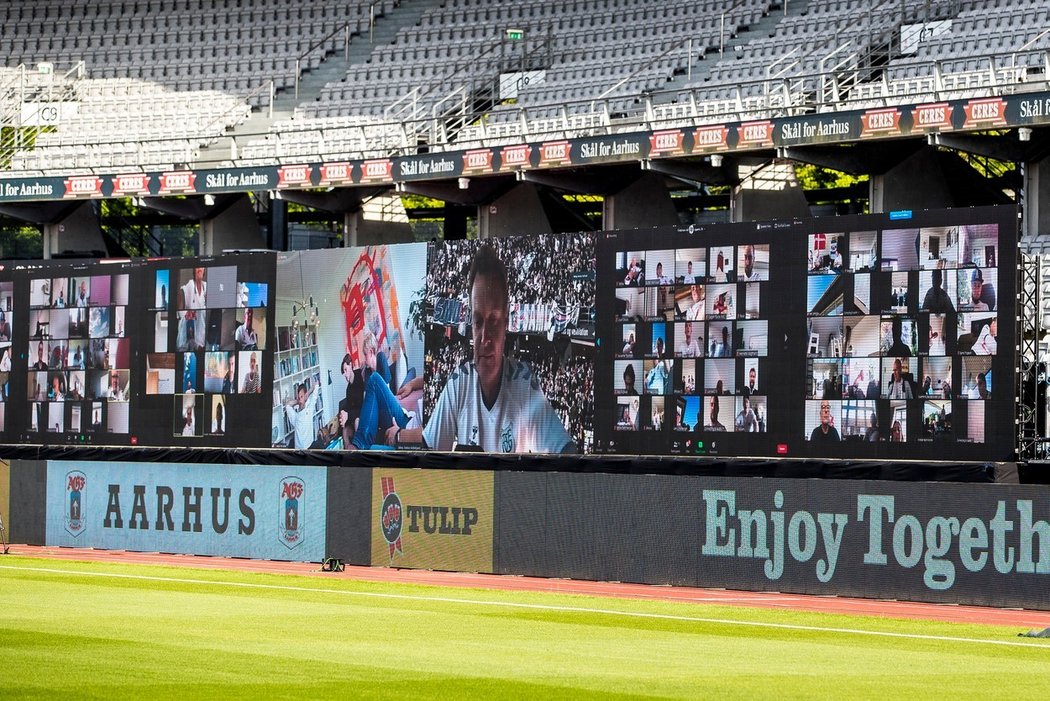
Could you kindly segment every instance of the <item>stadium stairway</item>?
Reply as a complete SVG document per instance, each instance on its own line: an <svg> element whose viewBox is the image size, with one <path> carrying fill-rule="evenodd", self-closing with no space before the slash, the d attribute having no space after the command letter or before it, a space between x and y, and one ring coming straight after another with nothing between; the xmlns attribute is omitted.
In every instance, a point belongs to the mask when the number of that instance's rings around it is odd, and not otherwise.
<svg viewBox="0 0 1050 701"><path fill-rule="evenodd" d="M784 10L784 0L770 4L768 12L759 22L742 28L735 34L727 37L722 57L718 55L718 46L713 47L714 51L707 51L705 55L700 55L692 64L691 77L688 70L677 75L664 86L659 89L664 92L662 101L671 101L675 92L686 89L687 84L698 85L709 79L713 68L722 60L732 59L739 51L742 55L746 50L748 43L756 37L773 36L775 27L785 16L799 16L806 13L808 0L791 0L787 7L787 15ZM694 53L700 49L709 47L694 47Z"/></svg>
<svg viewBox="0 0 1050 701"><path fill-rule="evenodd" d="M250 118L234 128L227 138L202 151L198 163L202 165L232 165L238 150L231 147L231 141L240 146L268 132L274 122L293 117L296 107L318 100L325 85L342 82L351 66L369 63L374 49L393 42L402 27L417 25L427 9L443 4L441 0L401 0L396 9L386 15L376 15L372 36L365 33L352 35L347 56L340 50L327 53L318 67L311 70L304 70L299 82L298 96L294 88L282 89L276 92L271 115L267 105L254 107Z"/></svg>

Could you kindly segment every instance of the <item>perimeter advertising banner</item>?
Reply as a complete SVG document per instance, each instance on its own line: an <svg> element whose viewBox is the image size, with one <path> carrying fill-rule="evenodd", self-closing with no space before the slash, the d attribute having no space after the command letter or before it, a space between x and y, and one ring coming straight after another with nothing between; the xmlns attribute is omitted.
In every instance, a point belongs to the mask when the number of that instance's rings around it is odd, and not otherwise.
<svg viewBox="0 0 1050 701"><path fill-rule="evenodd" d="M327 482L325 468L204 465L189 464L50 461L47 468L46 544L54 546L85 547L298 561L321 561L325 555Z"/></svg>
<svg viewBox="0 0 1050 701"><path fill-rule="evenodd" d="M373 470L372 497L372 565L474 572L493 572L494 481L492 472L476 472L377 468Z"/></svg>

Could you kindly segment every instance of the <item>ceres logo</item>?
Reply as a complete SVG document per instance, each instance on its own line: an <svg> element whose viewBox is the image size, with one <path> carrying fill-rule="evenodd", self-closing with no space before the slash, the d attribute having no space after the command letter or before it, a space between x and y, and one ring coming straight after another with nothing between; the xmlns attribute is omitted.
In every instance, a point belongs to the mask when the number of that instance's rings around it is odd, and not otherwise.
<svg viewBox="0 0 1050 701"><path fill-rule="evenodd" d="M280 541L290 549L297 547L304 541L304 506L305 484L301 478L294 476L288 476L281 480L279 491L279 515L278 536Z"/></svg>
<svg viewBox="0 0 1050 701"><path fill-rule="evenodd" d="M86 475L80 471L72 471L66 474L65 483L65 490L64 519L66 531L76 538L86 529L86 521L83 513L84 495L86 484Z"/></svg>
<svg viewBox="0 0 1050 701"><path fill-rule="evenodd" d="M393 560L395 552L403 554L401 538L403 523L403 509L401 501L394 487L394 481L392 477L381 477L381 483L383 494L383 501L379 513L381 531L388 546L390 559Z"/></svg>

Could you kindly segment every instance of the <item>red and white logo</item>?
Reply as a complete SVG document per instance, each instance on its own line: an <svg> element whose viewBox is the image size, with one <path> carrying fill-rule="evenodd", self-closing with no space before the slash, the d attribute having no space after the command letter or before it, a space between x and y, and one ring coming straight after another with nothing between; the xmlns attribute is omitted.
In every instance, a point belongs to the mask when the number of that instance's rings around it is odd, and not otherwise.
<svg viewBox="0 0 1050 701"><path fill-rule="evenodd" d="M694 150L724 150L728 148L727 144L729 129L721 125L698 128L694 132Z"/></svg>
<svg viewBox="0 0 1050 701"><path fill-rule="evenodd" d="M1002 126L1006 124L1006 102L1001 98L989 98L969 101L963 108L965 114L964 129L976 126Z"/></svg>
<svg viewBox="0 0 1050 701"><path fill-rule="evenodd" d="M491 172L493 163L493 152L489 149L481 149L464 152L463 156L463 172Z"/></svg>
<svg viewBox="0 0 1050 701"><path fill-rule="evenodd" d="M861 117L861 137L888 135L900 134L900 110L895 108L868 110Z"/></svg>
<svg viewBox="0 0 1050 701"><path fill-rule="evenodd" d="M92 197L101 196L102 192L102 178L95 176L71 176L64 181L65 189L63 196L65 198Z"/></svg>
<svg viewBox="0 0 1050 701"><path fill-rule="evenodd" d="M391 181L393 164L392 159L381 159L364 161L361 167L362 172L361 181Z"/></svg>
<svg viewBox="0 0 1050 701"><path fill-rule="evenodd" d="M175 171L162 173L159 179L159 194L184 193L191 193L195 192L195 188L196 174L191 171Z"/></svg>
<svg viewBox="0 0 1050 701"><path fill-rule="evenodd" d="M546 142L541 145L540 150L540 166L556 165L570 162L570 145L568 141L559 141L555 142Z"/></svg>
<svg viewBox="0 0 1050 701"><path fill-rule="evenodd" d="M684 138L684 133L680 130L655 131L649 138L649 156L681 154L683 152Z"/></svg>
<svg viewBox="0 0 1050 701"><path fill-rule="evenodd" d="M773 125L771 121L763 121L761 122L752 122L741 124L738 128L738 146L773 146Z"/></svg>
<svg viewBox="0 0 1050 701"><path fill-rule="evenodd" d="M920 130L923 129L935 129L952 128L951 120L954 109L947 102L943 103L935 103L920 105L912 109L913 124L913 128Z"/></svg>
<svg viewBox="0 0 1050 701"><path fill-rule="evenodd" d="M136 173L134 174L124 174L112 176L113 190L113 196L141 194L148 192L151 177L143 173Z"/></svg>
<svg viewBox="0 0 1050 701"><path fill-rule="evenodd" d="M528 145L522 144L523 145L510 146L503 148L501 154L501 170L524 167L529 165L532 148Z"/></svg>
<svg viewBox="0 0 1050 701"><path fill-rule="evenodd" d="M352 182L352 165L348 162L338 162L336 163L328 163L319 167L320 180L319 184L324 186L334 184L340 184Z"/></svg>
<svg viewBox="0 0 1050 701"><path fill-rule="evenodd" d="M310 185L310 181L312 172L312 168L307 165L288 165L282 166L278 169L278 187L292 187L297 186Z"/></svg>

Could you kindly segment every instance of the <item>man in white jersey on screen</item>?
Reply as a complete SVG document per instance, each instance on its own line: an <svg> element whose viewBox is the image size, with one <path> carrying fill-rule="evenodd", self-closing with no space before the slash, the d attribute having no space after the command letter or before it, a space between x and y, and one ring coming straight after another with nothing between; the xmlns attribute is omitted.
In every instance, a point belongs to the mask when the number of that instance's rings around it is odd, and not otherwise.
<svg viewBox="0 0 1050 701"><path fill-rule="evenodd" d="M496 453L557 453L576 452L576 447L540 387L538 379L527 364L504 356L508 317L507 270L493 247L484 244L476 254L468 276L472 322L473 360L464 362L449 378L424 429L388 429L388 443L419 442L419 433L427 448L448 452L458 445Z"/></svg>

